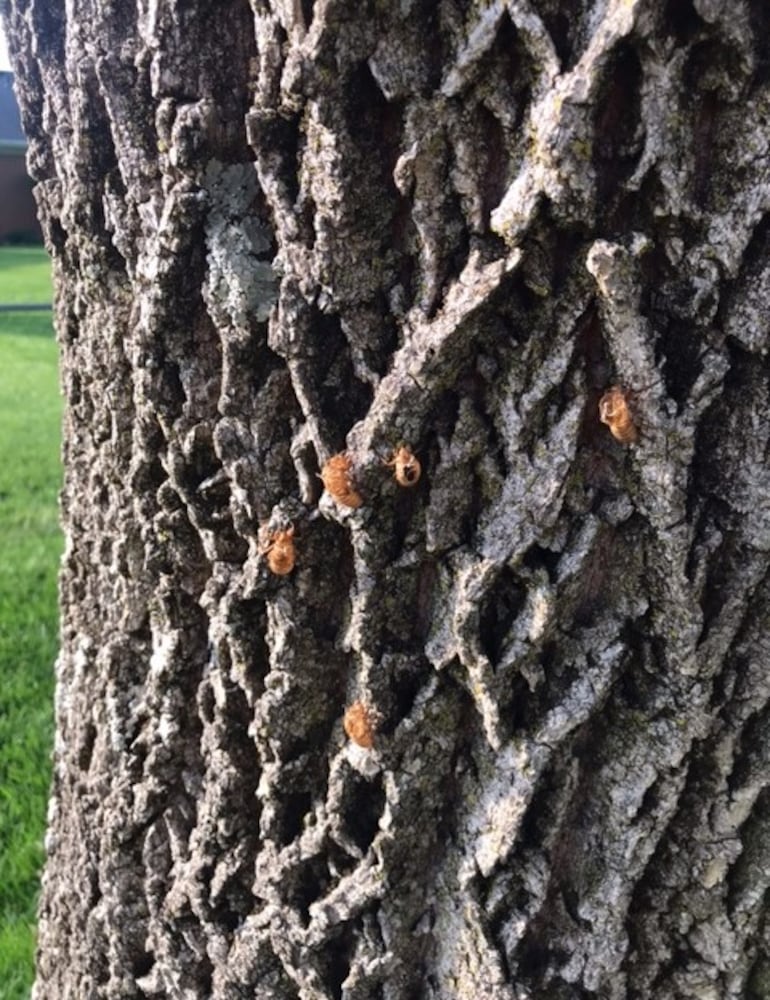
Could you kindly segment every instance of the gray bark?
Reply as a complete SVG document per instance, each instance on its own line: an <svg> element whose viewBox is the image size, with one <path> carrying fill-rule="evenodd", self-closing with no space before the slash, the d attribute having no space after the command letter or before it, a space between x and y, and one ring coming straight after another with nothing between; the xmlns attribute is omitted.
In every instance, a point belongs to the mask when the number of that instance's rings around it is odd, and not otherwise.
<svg viewBox="0 0 770 1000"><path fill-rule="evenodd" d="M766 896L770 879L768 320L770 313L770 15L762 1L655 3L645 0L401 0L269 0L143 4L10 0L7 14L36 190L54 270L66 416L57 732L35 994L36 998L488 998L492 1000L770 997ZM598 397L613 383L627 388L640 440L625 447L598 421ZM320 467L346 448L364 504L348 510L321 492ZM287 576L269 572L264 533L295 525L296 568ZM358 699L380 720L372 750L346 739L342 715ZM382 461L403 441L423 463L419 485L402 490Z"/></svg>

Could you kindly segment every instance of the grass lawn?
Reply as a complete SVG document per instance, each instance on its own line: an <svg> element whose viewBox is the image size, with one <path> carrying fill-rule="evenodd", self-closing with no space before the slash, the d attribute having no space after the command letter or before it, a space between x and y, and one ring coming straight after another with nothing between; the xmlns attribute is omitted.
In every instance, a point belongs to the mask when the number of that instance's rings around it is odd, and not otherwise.
<svg viewBox="0 0 770 1000"><path fill-rule="evenodd" d="M5 1000L20 1000L28 996L33 974L34 924L47 795L49 786L52 733L53 664L57 647L56 575L62 545L55 500L60 482L59 452L61 405L58 388L57 355L49 313L0 313L0 996ZM35 248L0 248L0 303L50 301L50 272L45 252Z"/></svg>
<svg viewBox="0 0 770 1000"><path fill-rule="evenodd" d="M42 247L0 247L0 303L46 303L51 301L51 273L49 257Z"/></svg>

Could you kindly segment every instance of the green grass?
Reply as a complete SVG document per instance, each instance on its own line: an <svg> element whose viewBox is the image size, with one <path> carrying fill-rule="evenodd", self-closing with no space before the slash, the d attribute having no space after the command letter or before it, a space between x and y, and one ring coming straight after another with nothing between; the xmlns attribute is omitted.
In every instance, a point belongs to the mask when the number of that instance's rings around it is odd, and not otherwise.
<svg viewBox="0 0 770 1000"><path fill-rule="evenodd" d="M48 255L43 247L0 247L0 303L45 303L51 301L51 269Z"/></svg>
<svg viewBox="0 0 770 1000"><path fill-rule="evenodd" d="M34 929L47 795L49 790L52 735L53 664L57 647L56 575L62 545L55 500L60 481L59 451L61 404L58 388L57 355L49 313L0 313L0 996L5 1000L20 1000L28 996L33 975ZM0 301L50 301L49 269L43 251L33 248L0 248Z"/></svg>

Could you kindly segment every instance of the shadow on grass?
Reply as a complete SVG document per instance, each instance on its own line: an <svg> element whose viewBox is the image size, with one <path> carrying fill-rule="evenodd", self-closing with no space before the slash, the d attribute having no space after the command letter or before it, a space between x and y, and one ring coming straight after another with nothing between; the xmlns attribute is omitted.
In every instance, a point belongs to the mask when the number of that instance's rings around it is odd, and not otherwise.
<svg viewBox="0 0 770 1000"><path fill-rule="evenodd" d="M30 336L37 336L51 338L53 334L52 315L50 311L21 312L15 311L0 311L0 335L7 334Z"/></svg>

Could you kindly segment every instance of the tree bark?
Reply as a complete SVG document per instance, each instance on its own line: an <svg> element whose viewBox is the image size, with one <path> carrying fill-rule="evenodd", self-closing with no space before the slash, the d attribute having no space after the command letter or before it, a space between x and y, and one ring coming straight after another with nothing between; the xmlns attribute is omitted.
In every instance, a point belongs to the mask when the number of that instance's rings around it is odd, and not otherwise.
<svg viewBox="0 0 770 1000"><path fill-rule="evenodd" d="M762 1L653 3L648 0L401 0L224 0L162 4L9 0L7 13L33 178L54 270L66 413L57 731L34 997L574 1000L585 998L770 998L766 902L770 874L770 599L769 346L770 280L770 15ZM318 474L329 457L345 450L362 506L350 509L324 492ZM617 384L638 440L622 444L599 419L599 398ZM423 466L418 484L403 489L384 462L403 443ZM290 574L270 572L269 539L293 527L296 564ZM373 733L372 749L347 738L341 720L356 701Z"/></svg>

